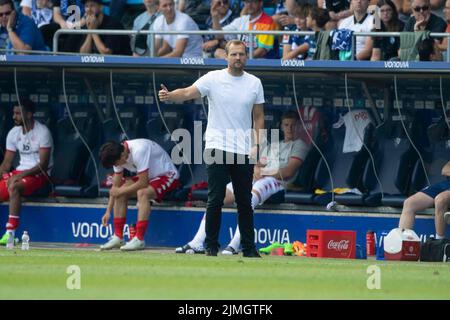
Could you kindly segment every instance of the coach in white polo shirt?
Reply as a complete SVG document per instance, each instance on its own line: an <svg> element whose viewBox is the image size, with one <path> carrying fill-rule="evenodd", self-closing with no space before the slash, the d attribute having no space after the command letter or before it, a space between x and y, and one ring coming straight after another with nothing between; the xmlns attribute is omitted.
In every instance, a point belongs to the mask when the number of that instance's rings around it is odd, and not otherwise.
<svg viewBox="0 0 450 320"><path fill-rule="evenodd" d="M207 164L208 186L208 198L206 212L206 255L216 256L220 246L218 242L223 202L225 195L227 182L231 177L238 213L238 220L244 257L260 257L254 245L254 234L253 211L251 205L252 191L253 166L249 160L252 144L252 119L256 130L256 146L261 140L261 131L264 127L264 93L260 79L244 71L245 64L247 59L245 44L237 39L228 42L225 48L228 65L226 69L212 71L201 77L190 87L169 91L162 85L159 95L160 101L170 101L181 102L207 96L209 104L208 122L205 137L205 160Z"/></svg>
<svg viewBox="0 0 450 320"><path fill-rule="evenodd" d="M161 57L202 57L202 49L203 41L201 35L192 35L180 34L178 35L170 34L164 35L156 35L156 56ZM191 17L186 14L175 9L174 0L159 0L161 15L156 19L153 25L153 30L158 31L191 31L199 30L198 26Z"/></svg>
<svg viewBox="0 0 450 320"><path fill-rule="evenodd" d="M368 13L369 0L351 0L351 6L354 10L354 15L343 19L339 25L339 29L347 29L351 30L355 32L371 32L374 27L374 17ZM356 39L356 54L355 58L358 60L370 60L372 52L373 44L371 37L362 36L358 36Z"/></svg>

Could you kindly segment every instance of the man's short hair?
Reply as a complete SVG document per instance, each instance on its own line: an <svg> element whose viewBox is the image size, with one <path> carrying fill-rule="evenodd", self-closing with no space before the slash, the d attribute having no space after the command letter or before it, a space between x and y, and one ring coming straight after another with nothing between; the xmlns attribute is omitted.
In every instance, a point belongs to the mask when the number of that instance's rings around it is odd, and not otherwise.
<svg viewBox="0 0 450 320"><path fill-rule="evenodd" d="M102 145L100 149L99 154L100 161L103 167L108 168L108 169L114 166L116 162L120 159L121 155L124 150L124 146L121 144L114 141L109 141Z"/></svg>
<svg viewBox="0 0 450 320"><path fill-rule="evenodd" d="M225 47L225 51L228 56L230 46L233 45L240 45L244 47L245 50L246 46L244 42L240 40L235 39L233 40L228 41Z"/></svg>
<svg viewBox="0 0 450 320"><path fill-rule="evenodd" d="M434 41L432 38L428 38L423 40L423 41L419 43L418 47L419 61L431 61L431 55L435 53L434 46Z"/></svg>
<svg viewBox="0 0 450 320"><path fill-rule="evenodd" d="M317 7L313 7L311 10L310 14L313 20L315 20L318 28L324 28L325 26L329 21L330 20L329 11L326 9L321 8Z"/></svg>
<svg viewBox="0 0 450 320"><path fill-rule="evenodd" d="M14 8L14 4L12 0L0 0L0 6L3 6L9 4L14 11L15 6Z"/></svg>
<svg viewBox="0 0 450 320"><path fill-rule="evenodd" d="M281 117L281 121L283 121L285 119L290 119L299 120L299 116L297 111L292 110L288 110L283 113Z"/></svg>
<svg viewBox="0 0 450 320"><path fill-rule="evenodd" d="M20 106L22 109L22 110L24 113L29 112L34 113L35 111L35 106L34 102L27 98L24 98L20 100ZM0 0L0 4L1 3L3 0Z"/></svg>

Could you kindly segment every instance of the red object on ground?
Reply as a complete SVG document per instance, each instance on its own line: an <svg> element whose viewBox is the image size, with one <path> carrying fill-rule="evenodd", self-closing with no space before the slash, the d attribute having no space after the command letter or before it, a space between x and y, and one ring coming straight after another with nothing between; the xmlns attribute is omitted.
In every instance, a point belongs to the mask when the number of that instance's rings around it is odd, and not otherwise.
<svg viewBox="0 0 450 320"><path fill-rule="evenodd" d="M307 256L310 257L343 258L355 259L356 255L356 231L328 230L307 230Z"/></svg>
<svg viewBox="0 0 450 320"><path fill-rule="evenodd" d="M280 248L276 248L272 249L271 254L272 255L279 256L283 256L284 254L284 248L282 247Z"/></svg>
<svg viewBox="0 0 450 320"><path fill-rule="evenodd" d="M374 231L369 230L366 234L366 252L367 256L375 256L376 254L375 234Z"/></svg>

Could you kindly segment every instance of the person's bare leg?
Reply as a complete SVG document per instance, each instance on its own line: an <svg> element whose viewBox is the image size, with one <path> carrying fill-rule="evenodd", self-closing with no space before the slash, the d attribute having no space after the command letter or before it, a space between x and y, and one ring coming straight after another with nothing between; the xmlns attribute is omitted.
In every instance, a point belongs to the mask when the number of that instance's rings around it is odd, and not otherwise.
<svg viewBox="0 0 450 320"><path fill-rule="evenodd" d="M402 212L399 223L399 227L405 229L412 229L414 226L415 216L418 211L424 210L433 206L434 204L434 199L422 192L418 192L404 201Z"/></svg>
<svg viewBox="0 0 450 320"><path fill-rule="evenodd" d="M444 220L444 215L447 211L449 207L450 203L450 191L445 191L436 196L434 200L435 208L435 220L436 234L436 238L445 238L445 233L447 225Z"/></svg>

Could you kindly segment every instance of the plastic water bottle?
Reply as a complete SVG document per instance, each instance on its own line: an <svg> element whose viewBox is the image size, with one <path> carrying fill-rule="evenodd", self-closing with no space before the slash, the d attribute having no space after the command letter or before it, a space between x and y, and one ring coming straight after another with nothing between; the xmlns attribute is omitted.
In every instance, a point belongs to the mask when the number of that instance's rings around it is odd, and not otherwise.
<svg viewBox="0 0 450 320"><path fill-rule="evenodd" d="M6 248L9 249L9 250L14 249L14 236L13 232L9 231L7 231L8 235L8 238Z"/></svg>
<svg viewBox="0 0 450 320"><path fill-rule="evenodd" d="M27 231L24 231L22 237L22 245L21 249L24 250L29 250L29 241L30 239Z"/></svg>

